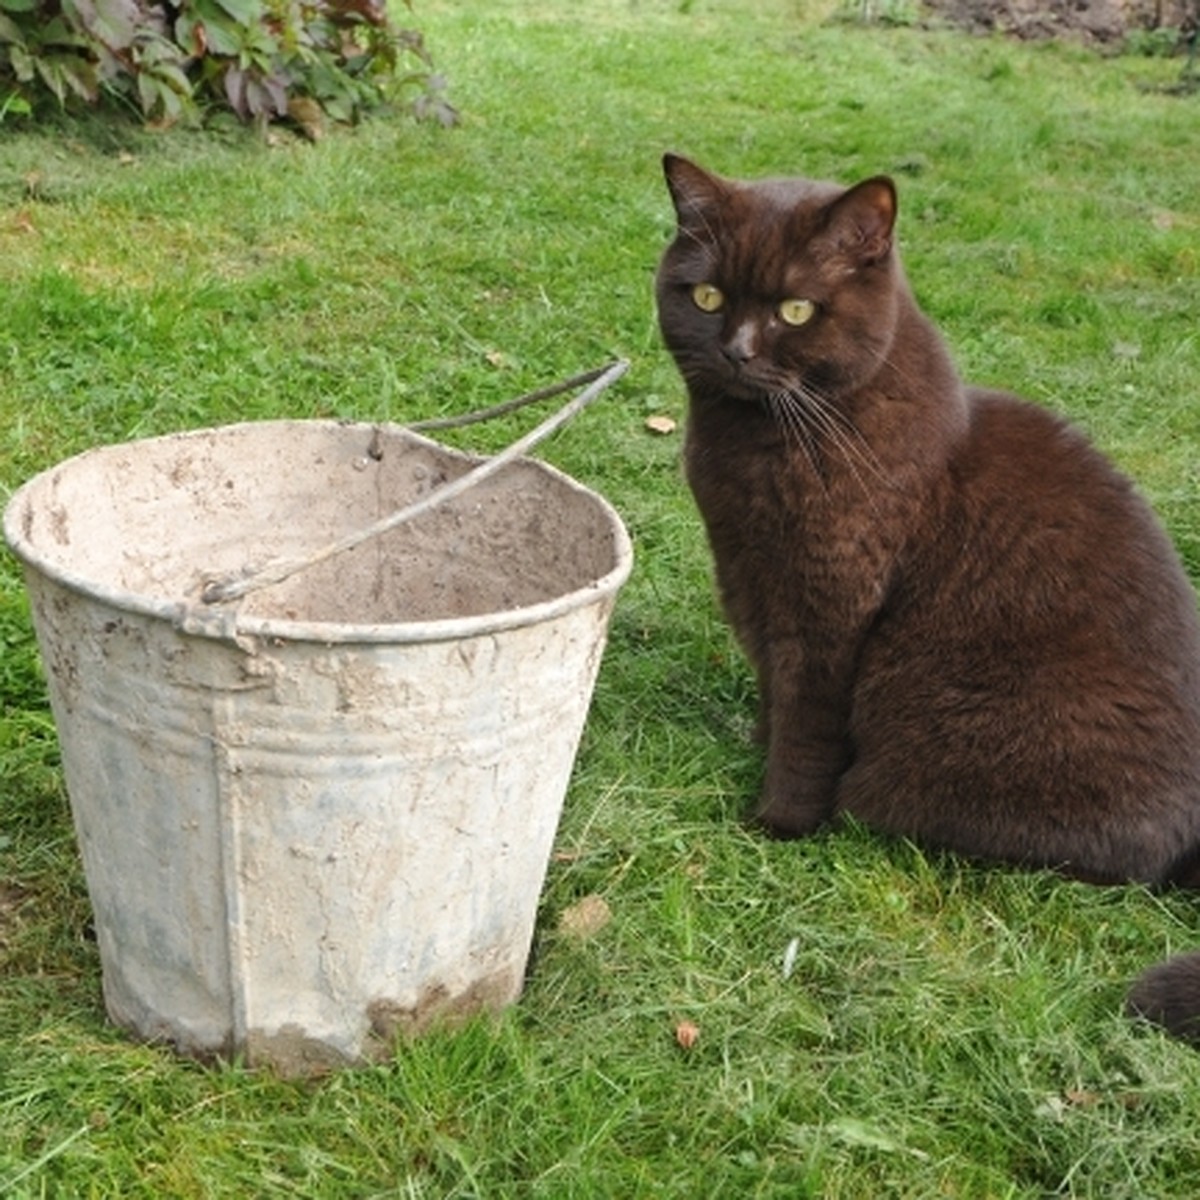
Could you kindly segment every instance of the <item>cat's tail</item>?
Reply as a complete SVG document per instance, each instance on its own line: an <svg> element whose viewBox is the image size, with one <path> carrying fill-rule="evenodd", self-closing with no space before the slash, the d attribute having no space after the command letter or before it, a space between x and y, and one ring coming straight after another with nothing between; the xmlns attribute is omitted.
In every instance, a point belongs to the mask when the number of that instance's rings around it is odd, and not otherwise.
<svg viewBox="0 0 1200 1200"><path fill-rule="evenodd" d="M1127 998L1127 1010L1130 1015L1143 1018L1162 1026L1171 1034L1200 1048L1200 951L1173 957L1148 969L1135 982Z"/></svg>

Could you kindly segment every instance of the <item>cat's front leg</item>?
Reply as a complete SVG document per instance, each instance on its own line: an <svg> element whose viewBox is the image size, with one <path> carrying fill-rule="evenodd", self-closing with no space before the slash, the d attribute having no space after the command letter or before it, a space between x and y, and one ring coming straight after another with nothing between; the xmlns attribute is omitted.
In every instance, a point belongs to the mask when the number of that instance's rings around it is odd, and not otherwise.
<svg viewBox="0 0 1200 1200"><path fill-rule="evenodd" d="M766 777L761 801L754 820L779 837L800 837L810 834L832 817L838 781L848 763L847 737L848 687L839 686L827 669L819 672L807 669L798 645L773 646L769 670L759 671L760 695L767 745Z"/></svg>
<svg viewBox="0 0 1200 1200"><path fill-rule="evenodd" d="M754 820L776 836L788 838L802 837L814 832L832 818L838 781L847 763L845 740L839 736L795 738L787 734L773 734L768 746L766 780L761 801Z"/></svg>

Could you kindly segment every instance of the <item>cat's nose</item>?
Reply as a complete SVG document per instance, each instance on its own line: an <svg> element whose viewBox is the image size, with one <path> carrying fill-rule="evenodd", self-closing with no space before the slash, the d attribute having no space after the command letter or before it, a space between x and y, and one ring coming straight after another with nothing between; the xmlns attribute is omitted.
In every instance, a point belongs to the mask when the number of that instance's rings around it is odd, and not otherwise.
<svg viewBox="0 0 1200 1200"><path fill-rule="evenodd" d="M735 366L743 366L756 355L756 341L754 329L751 324L747 322L739 326L730 338L725 341L722 346L722 352L728 361Z"/></svg>

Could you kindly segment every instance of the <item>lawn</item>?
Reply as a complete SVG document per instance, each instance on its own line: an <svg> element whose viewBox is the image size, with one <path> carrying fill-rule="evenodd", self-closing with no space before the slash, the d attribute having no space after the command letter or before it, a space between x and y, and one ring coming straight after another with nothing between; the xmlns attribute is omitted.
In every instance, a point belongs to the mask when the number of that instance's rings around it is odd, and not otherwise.
<svg viewBox="0 0 1200 1200"><path fill-rule="evenodd" d="M759 781L752 681L714 604L703 534L679 473L679 435L647 429L648 416L684 417L682 387L657 337L650 281L673 224L658 161L671 148L727 174L799 173L848 180L888 171L901 188L901 244L914 289L973 381L1010 388L1075 419L1142 484L1200 582L1200 114L1196 98L1166 94L1180 63L841 20L828 6L731 0L419 1L415 12L465 118L454 131L387 116L311 144L284 131L266 141L232 128L160 133L96 122L40 133L0 123L0 499L35 472L94 444L244 419L325 416L406 421L494 404L621 355L633 365L620 385L537 452L609 498L630 527L638 562L620 601L545 887L526 993L507 1013L400 1046L394 1061L301 1083L233 1064L208 1068L133 1042L105 1022L90 914L19 570L8 554L0 565L0 1193L21 1197L981 1197L1195 1197L1200 1191L1200 1056L1122 1017L1125 985L1148 962L1200 941L1196 901L961 862L847 827L792 845L768 841L741 823ZM495 451L534 419L520 416L445 436L458 445ZM560 924L564 911L598 895L612 919L585 937ZM688 1049L675 1038L680 1021L699 1030Z"/></svg>

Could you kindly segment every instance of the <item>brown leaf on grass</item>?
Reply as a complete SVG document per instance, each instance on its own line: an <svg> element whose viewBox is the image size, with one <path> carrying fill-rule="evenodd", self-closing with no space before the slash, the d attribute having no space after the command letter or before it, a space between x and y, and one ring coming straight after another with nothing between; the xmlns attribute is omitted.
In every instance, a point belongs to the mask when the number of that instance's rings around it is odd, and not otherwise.
<svg viewBox="0 0 1200 1200"><path fill-rule="evenodd" d="M666 415L658 414L647 417L644 425L649 431L661 435L668 435L676 431L677 425L674 419Z"/></svg>
<svg viewBox="0 0 1200 1200"><path fill-rule="evenodd" d="M698 1042L700 1035L700 1028L690 1020L682 1019L676 1024L675 1033L675 1039L678 1045L685 1051L690 1051Z"/></svg>
<svg viewBox="0 0 1200 1200"><path fill-rule="evenodd" d="M592 894L584 897L563 911L559 919L558 927L560 932L580 940L588 939L602 930L611 920L611 909L602 896Z"/></svg>
<svg viewBox="0 0 1200 1200"><path fill-rule="evenodd" d="M29 234L39 233L37 227L29 210L24 208L19 210L12 216L11 227L14 232Z"/></svg>

